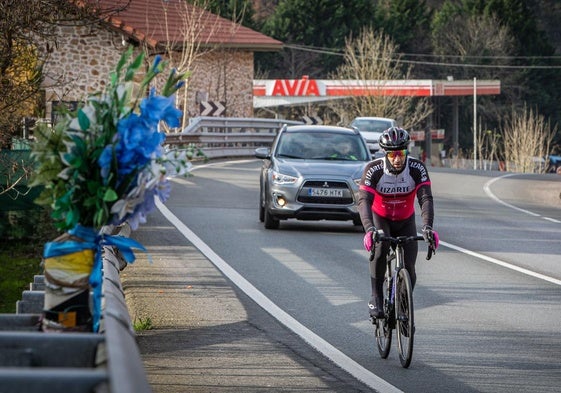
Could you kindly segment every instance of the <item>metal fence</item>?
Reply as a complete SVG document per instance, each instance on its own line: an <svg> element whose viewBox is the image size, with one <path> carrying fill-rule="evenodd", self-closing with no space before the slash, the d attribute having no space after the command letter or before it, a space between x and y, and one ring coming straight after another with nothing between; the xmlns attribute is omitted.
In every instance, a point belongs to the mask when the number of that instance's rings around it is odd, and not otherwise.
<svg viewBox="0 0 561 393"><path fill-rule="evenodd" d="M165 143L176 148L189 145L193 145L203 151L207 158L246 156L253 155L255 148L269 145L283 124L292 125L304 124L302 122L278 119L198 117L193 119L183 132L167 134Z"/></svg>

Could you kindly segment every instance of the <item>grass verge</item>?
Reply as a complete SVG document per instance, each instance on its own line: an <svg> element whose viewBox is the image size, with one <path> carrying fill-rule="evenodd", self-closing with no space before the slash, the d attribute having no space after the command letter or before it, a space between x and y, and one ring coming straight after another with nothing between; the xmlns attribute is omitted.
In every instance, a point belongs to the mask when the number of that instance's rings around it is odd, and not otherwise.
<svg viewBox="0 0 561 393"><path fill-rule="evenodd" d="M29 289L29 285L33 280L33 276L37 274L42 274L41 259L41 251L42 243L37 247L30 247L27 242L12 241L8 242L2 241L0 244L0 313L16 313L16 301L21 299L23 290Z"/></svg>

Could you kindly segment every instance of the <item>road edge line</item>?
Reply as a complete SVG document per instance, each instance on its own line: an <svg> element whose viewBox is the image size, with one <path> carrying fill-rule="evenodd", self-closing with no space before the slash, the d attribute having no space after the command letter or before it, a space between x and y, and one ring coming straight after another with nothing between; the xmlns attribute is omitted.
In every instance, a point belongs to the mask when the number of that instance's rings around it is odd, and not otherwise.
<svg viewBox="0 0 561 393"><path fill-rule="evenodd" d="M404 393L399 389L365 368L307 328L279 307L248 281L218 255L179 219L159 200L155 198L156 207L173 226L189 241L217 268L241 290L261 307L281 323L300 337L306 342L352 376L380 393Z"/></svg>

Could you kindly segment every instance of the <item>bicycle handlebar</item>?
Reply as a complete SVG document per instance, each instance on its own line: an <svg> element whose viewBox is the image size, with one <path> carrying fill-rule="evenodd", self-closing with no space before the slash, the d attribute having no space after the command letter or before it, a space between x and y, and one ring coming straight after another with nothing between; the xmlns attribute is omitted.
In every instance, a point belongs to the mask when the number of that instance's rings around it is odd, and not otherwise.
<svg viewBox="0 0 561 393"><path fill-rule="evenodd" d="M380 236L378 237L378 241L388 241L393 244L405 244L413 241L424 240L424 236L396 236L398 237L387 236L383 235L385 236Z"/></svg>
<svg viewBox="0 0 561 393"><path fill-rule="evenodd" d="M387 236L379 236L377 242L387 241L391 243L396 245L400 244L401 245L414 241L424 240L424 236L396 236L398 237ZM432 256L435 252L435 250L431 244L429 244L427 253L426 260L430 260ZM372 247L371 251L370 260L373 260L375 247Z"/></svg>

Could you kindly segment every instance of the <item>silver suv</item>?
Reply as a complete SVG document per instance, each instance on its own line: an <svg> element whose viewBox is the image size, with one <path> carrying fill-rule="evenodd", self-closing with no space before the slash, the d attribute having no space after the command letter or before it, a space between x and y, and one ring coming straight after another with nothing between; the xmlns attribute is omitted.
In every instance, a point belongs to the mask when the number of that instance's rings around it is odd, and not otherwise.
<svg viewBox="0 0 561 393"><path fill-rule="evenodd" d="M378 140L382 132L388 128L397 126L395 119L380 117L356 117L351 123L351 127L358 129L366 141L369 149L372 154L377 153L380 149L378 142Z"/></svg>
<svg viewBox="0 0 561 393"><path fill-rule="evenodd" d="M271 147L263 147L255 150L255 156L263 160L260 177L260 190L259 217L267 229L278 229L281 220L291 219L306 220L352 220L354 225L362 225L356 206L358 193L358 188L364 167L372 159L363 138L357 130L332 126L302 125L302 126L283 126L276 136Z"/></svg>

